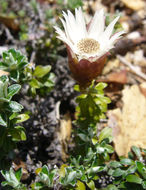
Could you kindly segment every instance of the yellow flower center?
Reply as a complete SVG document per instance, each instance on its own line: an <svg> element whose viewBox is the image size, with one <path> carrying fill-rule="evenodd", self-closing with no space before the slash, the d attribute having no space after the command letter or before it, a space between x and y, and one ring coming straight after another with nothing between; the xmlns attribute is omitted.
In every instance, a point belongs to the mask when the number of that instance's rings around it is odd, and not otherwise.
<svg viewBox="0 0 146 190"><path fill-rule="evenodd" d="M99 44L96 40L88 38L84 39L82 39L77 43L77 47L80 52L80 53L84 53L91 54L96 53L99 49Z"/></svg>

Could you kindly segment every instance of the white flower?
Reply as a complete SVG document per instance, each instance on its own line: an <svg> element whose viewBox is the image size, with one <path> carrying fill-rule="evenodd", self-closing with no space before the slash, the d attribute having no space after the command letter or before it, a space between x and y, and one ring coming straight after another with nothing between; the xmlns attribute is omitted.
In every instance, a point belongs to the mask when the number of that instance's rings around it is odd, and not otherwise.
<svg viewBox="0 0 146 190"><path fill-rule="evenodd" d="M84 59L82 58L87 59L91 57L93 58L94 57L98 58L105 54L111 49L113 48L116 41L121 35L125 33L124 31L121 31L113 35L112 34L115 25L119 18L120 17L116 17L105 29L105 19L104 12L103 10L97 11L96 12L93 18L86 28L86 26L85 21L82 10L81 8L76 8L75 11L75 17L68 9L67 14L63 11L64 21L61 17L60 19L63 25L65 31L63 31L58 27L56 26L54 27L58 35L57 37L69 46L71 49L77 56L79 60Z"/></svg>

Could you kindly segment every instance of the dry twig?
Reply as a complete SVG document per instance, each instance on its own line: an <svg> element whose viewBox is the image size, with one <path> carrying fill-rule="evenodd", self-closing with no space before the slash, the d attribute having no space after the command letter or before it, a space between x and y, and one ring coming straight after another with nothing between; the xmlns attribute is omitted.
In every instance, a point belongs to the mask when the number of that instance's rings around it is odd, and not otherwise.
<svg viewBox="0 0 146 190"><path fill-rule="evenodd" d="M126 60L123 56L119 55L117 55L117 57L121 62L127 66L137 75L143 79L146 80L146 76L142 71L141 73L141 69L137 66L132 65L131 63Z"/></svg>

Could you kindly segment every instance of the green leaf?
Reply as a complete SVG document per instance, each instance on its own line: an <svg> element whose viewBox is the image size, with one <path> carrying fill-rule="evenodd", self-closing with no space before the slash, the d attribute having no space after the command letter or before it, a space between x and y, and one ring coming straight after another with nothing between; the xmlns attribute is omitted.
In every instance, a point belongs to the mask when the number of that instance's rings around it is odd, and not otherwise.
<svg viewBox="0 0 146 190"><path fill-rule="evenodd" d="M103 153L105 150L103 146L102 148L99 144L97 147L96 145L96 152L99 154Z"/></svg>
<svg viewBox="0 0 146 190"><path fill-rule="evenodd" d="M9 118L11 120L12 120L18 116L20 114L15 112L11 114Z"/></svg>
<svg viewBox="0 0 146 190"><path fill-rule="evenodd" d="M91 168L87 170L87 172L89 175L97 173L102 171L106 168L103 166L98 166L94 167L91 167Z"/></svg>
<svg viewBox="0 0 146 190"><path fill-rule="evenodd" d="M143 158L142 158L140 149L138 147L134 146L132 146L132 150L141 162Z"/></svg>
<svg viewBox="0 0 146 190"><path fill-rule="evenodd" d="M118 188L114 185L111 184L107 186L106 190L118 190Z"/></svg>
<svg viewBox="0 0 146 190"><path fill-rule="evenodd" d="M90 141L89 137L85 134L81 133L78 134L78 135L81 139L82 140L85 142Z"/></svg>
<svg viewBox="0 0 146 190"><path fill-rule="evenodd" d="M12 65L12 69L16 69L17 68L20 70L21 69L28 64L28 62L26 56L24 56L21 52L14 49L10 49L7 51L3 52L3 59L5 64L11 68ZM14 67L15 65L15 68Z"/></svg>
<svg viewBox="0 0 146 190"><path fill-rule="evenodd" d="M9 100L5 98L0 98L0 102L4 102L2 103L7 102L8 104Z"/></svg>
<svg viewBox="0 0 146 190"><path fill-rule="evenodd" d="M103 154L104 158L106 162L110 161L110 157L108 152L105 151Z"/></svg>
<svg viewBox="0 0 146 190"><path fill-rule="evenodd" d="M107 84L105 83L99 82L101 83L98 83L95 87L96 89L100 91L101 90L102 90L107 87Z"/></svg>
<svg viewBox="0 0 146 190"><path fill-rule="evenodd" d="M67 177L67 182L72 184L72 185L76 185L74 183L74 180L76 175L76 171L73 171L69 172L69 173ZM72 182L73 182L73 183L72 183Z"/></svg>
<svg viewBox="0 0 146 190"><path fill-rule="evenodd" d="M120 163L123 165L130 165L134 164L134 161L130 159L126 158L122 159L121 158Z"/></svg>
<svg viewBox="0 0 146 190"><path fill-rule="evenodd" d="M136 164L138 172L142 175L145 180L146 178L146 168L143 163L142 163L138 161L136 161Z"/></svg>
<svg viewBox="0 0 146 190"><path fill-rule="evenodd" d="M67 0L67 3L70 9L73 9L83 6L83 4L82 0L72 0L74 1L70 0Z"/></svg>
<svg viewBox="0 0 146 190"><path fill-rule="evenodd" d="M2 183L1 181L1 184L3 187L8 185L9 183L7 181L3 181Z"/></svg>
<svg viewBox="0 0 146 190"><path fill-rule="evenodd" d="M10 99L11 99L11 97L18 93L21 88L21 85L17 84L14 84L8 87L8 93L7 98Z"/></svg>
<svg viewBox="0 0 146 190"><path fill-rule="evenodd" d="M74 90L80 92L80 88L79 85L75 85L74 88Z"/></svg>
<svg viewBox="0 0 146 190"><path fill-rule="evenodd" d="M5 70L10 73L9 74L10 79L16 82L18 82L20 77L24 70L24 68L28 63L27 59L23 54L22 55L20 51L16 51L15 49L10 49L7 51L3 52L3 65L5 66ZM0 65L2 65L1 63Z"/></svg>
<svg viewBox="0 0 146 190"><path fill-rule="evenodd" d="M110 168L108 171L108 175L113 175L114 171L115 170Z"/></svg>
<svg viewBox="0 0 146 190"><path fill-rule="evenodd" d="M125 172L125 176L127 176L129 174L135 173L136 169L136 165L131 165Z"/></svg>
<svg viewBox="0 0 146 190"><path fill-rule="evenodd" d="M86 190L86 188L84 184L83 182L82 184L82 182L78 180L76 184L76 188L74 189L79 190Z"/></svg>
<svg viewBox="0 0 146 190"><path fill-rule="evenodd" d="M33 75L37 77L37 78L41 78L45 76L46 74L50 72L51 68L51 66L47 65L49 66L40 66L40 65L36 67Z"/></svg>
<svg viewBox="0 0 146 190"><path fill-rule="evenodd" d="M101 132L99 136L99 142L100 142L105 139L108 138L110 138L112 135L112 129L108 127L104 128Z"/></svg>
<svg viewBox="0 0 146 190"><path fill-rule="evenodd" d="M1 126L5 126L6 128L7 124L5 120L4 120L1 114L0 115L0 124Z"/></svg>
<svg viewBox="0 0 146 190"><path fill-rule="evenodd" d="M110 167L114 168L121 167L121 166L120 162L116 161L111 161L109 164Z"/></svg>
<svg viewBox="0 0 146 190"><path fill-rule="evenodd" d="M20 75L19 71L15 69L16 70L13 70L10 72L10 76L11 80L15 81L13 82L18 82L19 81L19 77Z"/></svg>
<svg viewBox="0 0 146 190"><path fill-rule="evenodd" d="M14 101L10 101L8 107L9 111L16 112L20 112L23 108L24 107L20 104Z"/></svg>
<svg viewBox="0 0 146 190"><path fill-rule="evenodd" d="M22 114L18 115L15 119L16 119L15 122L16 123L21 123L29 119L29 115L27 114Z"/></svg>
<svg viewBox="0 0 146 190"><path fill-rule="evenodd" d="M6 64L4 62L0 62L0 70L7 71L7 67L8 68Z"/></svg>
<svg viewBox="0 0 146 190"><path fill-rule="evenodd" d="M55 170L52 170L49 174L49 178L50 182L49 183L51 187L53 186L54 178L55 174L56 174Z"/></svg>
<svg viewBox="0 0 146 190"><path fill-rule="evenodd" d="M128 182L123 181L122 183L119 179L119 183L116 183L120 185L118 185L118 189L126 189L127 190L126 183Z"/></svg>
<svg viewBox="0 0 146 190"><path fill-rule="evenodd" d="M26 140L26 138L25 129L24 128L20 126L16 126L15 128L10 130L9 132L12 137L13 141L22 141L20 140L24 141Z"/></svg>
<svg viewBox="0 0 146 190"><path fill-rule="evenodd" d="M98 141L97 137L93 137L92 140L93 145L97 144L98 142Z"/></svg>
<svg viewBox="0 0 146 190"><path fill-rule="evenodd" d="M108 153L113 153L114 151L114 149L111 145L107 144L103 147L107 150Z"/></svg>
<svg viewBox="0 0 146 190"><path fill-rule="evenodd" d="M135 175L131 174L132 175L128 175L126 178L126 181L131 183L135 183L140 184L142 183L142 179L139 177Z"/></svg>
<svg viewBox="0 0 146 190"><path fill-rule="evenodd" d="M47 175L48 176L49 175L49 171L47 166L45 164L42 168L41 172Z"/></svg>
<svg viewBox="0 0 146 190"><path fill-rule="evenodd" d="M48 81L44 82L44 86L50 88L54 87L54 82L50 80L46 80Z"/></svg>
<svg viewBox="0 0 146 190"><path fill-rule="evenodd" d="M0 77L0 81L4 82L3 83L7 82L7 84L9 80L7 75L6 77L5 75Z"/></svg>
<svg viewBox="0 0 146 190"><path fill-rule="evenodd" d="M12 166L9 171L2 170L1 173L6 180L8 184L9 185L15 189L17 186L18 188L19 182L16 177L15 174L14 169L13 171ZM5 186L5 183L4 184Z"/></svg>
<svg viewBox="0 0 146 190"><path fill-rule="evenodd" d="M142 181L142 185L143 189L146 189L146 181Z"/></svg>
<svg viewBox="0 0 146 190"><path fill-rule="evenodd" d="M37 89L41 88L43 85L44 84L40 83L37 79L32 79L29 83L30 86Z"/></svg>
<svg viewBox="0 0 146 190"><path fill-rule="evenodd" d="M18 181L20 181L22 176L22 168L19 168L15 173L15 175Z"/></svg>
<svg viewBox="0 0 146 190"><path fill-rule="evenodd" d="M117 168L113 173L112 175L115 177L123 176L122 175L126 172L125 171L120 169L121 168Z"/></svg>
<svg viewBox="0 0 146 190"><path fill-rule="evenodd" d="M31 186L32 190L41 190L43 187L44 186L43 183L39 182L38 182L31 184Z"/></svg>
<svg viewBox="0 0 146 190"><path fill-rule="evenodd" d="M0 98L6 98L7 96L8 80L9 81L8 77L3 75L3 76L0 77Z"/></svg>
<svg viewBox="0 0 146 190"><path fill-rule="evenodd" d="M28 66L28 62L24 61L23 61L18 64L18 68L19 70L23 69L27 64Z"/></svg>
<svg viewBox="0 0 146 190"><path fill-rule="evenodd" d="M32 94L32 95L36 95L36 88L32 87L31 86L30 90Z"/></svg>
<svg viewBox="0 0 146 190"><path fill-rule="evenodd" d="M92 180L88 183L86 183L88 187L92 190L96 190L94 181Z"/></svg>

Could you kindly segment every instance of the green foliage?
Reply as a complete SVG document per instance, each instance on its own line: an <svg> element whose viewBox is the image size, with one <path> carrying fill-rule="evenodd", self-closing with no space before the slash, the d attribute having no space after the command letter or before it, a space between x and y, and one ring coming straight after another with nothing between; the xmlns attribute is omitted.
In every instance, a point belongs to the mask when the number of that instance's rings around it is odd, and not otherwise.
<svg viewBox="0 0 146 190"><path fill-rule="evenodd" d="M53 187L54 183L54 179L56 175L57 170L56 169L52 170L49 170L47 166L45 164L42 168L38 168L36 171L36 172L38 175L40 179L40 182L35 183L31 185L33 189L39 189L45 186L48 187Z"/></svg>
<svg viewBox="0 0 146 190"><path fill-rule="evenodd" d="M38 13L38 9L37 2L36 0L31 0L30 3L31 6L35 13Z"/></svg>
<svg viewBox="0 0 146 190"><path fill-rule="evenodd" d="M77 146L77 150L81 149L84 153L86 152L83 147L89 147L89 144L96 144L96 142L97 142L101 143L103 139L107 138L111 137L111 130L110 128L106 129L101 133L99 138L97 138L97 124L101 118L104 118L104 112L106 112L107 108L107 104L110 103L110 99L104 96L104 91L102 90L106 87L106 83L100 83L96 85L94 85L94 80L93 83L85 90L81 91L83 93L76 98L76 101L78 104L77 108L76 106L77 119L75 123L80 127L77 127L75 131L76 137L76 144L80 145L81 147ZM76 84L75 89L76 91L80 91L79 86L77 85ZM112 139L110 138L109 143Z"/></svg>
<svg viewBox="0 0 146 190"><path fill-rule="evenodd" d="M3 113L4 111L11 112L20 112L22 110L23 106L14 101L11 101L12 97L16 94L17 94L21 87L19 84L14 84L8 87L8 84L9 80L7 76L1 76L0 79L0 107Z"/></svg>
<svg viewBox="0 0 146 190"><path fill-rule="evenodd" d="M0 69L8 72L9 74L8 76L4 75L0 77L0 137L1 135L0 142L0 167L5 169L1 173L7 181L3 182L3 186L10 186L14 189L26 189L25 185L20 182L21 174L22 172L20 170L15 173L12 168L7 172L6 169L11 164L10 160L14 158L14 154L13 151L16 146L17 142L26 140L25 129L19 124L29 119L29 115L24 113L23 114L19 113L22 111L23 107L22 105L15 101L13 101L13 96L17 94L21 88L21 84L28 83L32 94L34 95L39 92L44 95L51 90L54 85L53 81L54 77L53 73L50 72L51 68L50 66L39 66L33 67L28 63L27 58L18 51L14 50L15 49L11 49L5 52L4 52L2 56L3 60L0 64ZM45 178L45 165L39 175L42 182L35 185L38 186L38 184L45 183L44 176ZM48 177L53 178L54 176L48 174ZM49 186L49 180L46 185ZM15 84L15 82L19 82L19 84ZM52 186L51 181L50 186Z"/></svg>
<svg viewBox="0 0 146 190"><path fill-rule="evenodd" d="M39 190L49 189L53 188L58 185L61 185L63 189L70 190L74 189L79 190L85 190L87 186L90 190L97 190L96 185L103 175L107 175L114 180L103 190L114 190L123 189L127 190L134 189L132 190L142 189L146 189L146 167L143 161L142 151L145 152L145 150L142 150L136 147L132 147L132 152L130 152L128 158L120 157L119 160L115 160L111 161L111 156L114 152L114 149L111 144L112 140L112 130L107 127L103 128L99 133L97 124L102 117L107 108L107 103L111 102L104 94L103 90L107 85L103 83L100 83L94 86L94 82L87 90L81 90L82 94L77 97L78 106L77 111L76 129L74 132L76 146L74 151L69 159L67 164L63 164L60 168L49 169L46 165L36 170L39 180L32 184L31 185L31 189L34 190L38 189ZM20 182L21 175L20 175L18 170L18 174L16 173L11 168L9 172L3 171L2 170L2 174L6 180L2 185L7 185L12 187L15 189L23 189L27 187ZM11 100L12 96L18 92L19 88L18 86L13 86L8 87L8 77L3 76L1 80L2 91L0 93L3 98L4 102L8 104ZM16 124L24 121L29 118L23 114L18 115L15 108L13 112L9 117L9 123L14 122L12 123ZM36 70L34 70L33 74L38 80L46 75L50 71L50 67L43 68L45 67L38 66ZM0 119L0 123L5 129L7 126L7 122L2 114ZM19 139L15 130L14 134L11 130L11 134L12 138L11 141L15 141L19 140ZM17 126L12 129L16 130L21 131L21 126ZM21 133L21 140L25 139L24 133ZM80 91L79 86L75 86L76 91ZM8 101L4 100L8 98ZM13 109L9 111L10 113ZM6 89L9 88L9 91Z"/></svg>
<svg viewBox="0 0 146 190"><path fill-rule="evenodd" d="M47 166L43 166L42 168L37 168L36 172L40 178L40 181L33 184L32 185L33 189L41 189L44 187L53 187L54 184L61 184L64 188L65 189L72 189L72 187L79 189L81 188L85 189L85 184L90 187L91 185L92 187L94 183L93 179L99 179L98 174L103 171L107 171L106 170L105 160L107 159L107 154L111 153L113 152L113 148L109 145L106 143L106 139L102 139L104 140L100 143L96 143L92 148L88 147L87 154L83 157L79 154L76 159L75 157L70 158L69 163L71 165L62 165L60 169L57 168L52 170L49 170Z"/></svg>
<svg viewBox="0 0 146 190"><path fill-rule="evenodd" d="M90 190L96 190L96 184L102 175L106 173L113 178L112 184L108 185L106 188L102 188L102 190L117 190L122 189L129 190L133 189L134 190L140 189L141 190L146 188L146 169L145 164L137 160L132 160L129 158L121 158L120 161L111 161L106 164L106 162L101 163L102 156L101 158L102 153L96 153L99 156L95 156L94 152L90 150L88 156L84 157L79 156L76 158L74 157L69 160L69 165L63 164L60 168L50 169L45 165L43 167L36 170L36 173L39 177L39 181L35 182L36 183L31 184L31 190L37 190L35 189L41 190L51 188L58 184L62 185L64 189L69 190L67 189L85 190L87 185ZM2 175L3 175L6 181L3 182L2 185L9 185L15 189L19 189L25 190L26 186L20 183L21 174L21 170L18 170L15 174L11 167L10 172L6 171L2 171Z"/></svg>
<svg viewBox="0 0 146 190"><path fill-rule="evenodd" d="M50 92L54 86L54 74L50 72L51 68L51 66L43 66L39 65L35 67L28 63L26 56L24 56L21 52L14 49L10 49L10 50L3 52L2 56L3 60L4 61L0 62L0 69L4 71L7 71L9 75L10 81L17 82L21 84L27 83L28 85L29 83L29 90L33 96L40 93L41 95L45 95L45 94ZM11 103L11 107L18 107L18 103L17 105L12 102ZM14 84L14 86L12 85L13 90L15 89L13 88L18 88L19 85ZM8 89L9 90L10 86Z"/></svg>
<svg viewBox="0 0 146 190"><path fill-rule="evenodd" d="M27 190L26 186L20 182L20 180L22 176L22 169L20 169L15 172L14 171L11 167L9 171L2 170L1 172L6 181L3 181L2 184L3 188L5 186L9 186L13 188L15 190Z"/></svg>
<svg viewBox="0 0 146 190"><path fill-rule="evenodd" d="M20 28L19 37L21 41L25 41L28 40L28 36L29 38L28 33L28 28L27 24L24 23L24 21L21 21ZM18 13L21 14L23 13ZM21 16L22 18L22 15Z"/></svg>
<svg viewBox="0 0 146 190"><path fill-rule="evenodd" d="M113 185L114 183L119 190L120 188L129 190L130 189L137 189L137 184L139 187L139 189L145 189L146 173L146 167L142 160L140 161L136 160L129 158L125 158L121 157L120 161L111 161L107 166L107 173L110 175L114 177ZM135 156L137 156L137 159L142 158L142 154L140 149L137 147L132 147L132 151L134 150L134 151L136 150L136 154L138 151L138 155L135 154L135 152L134 152ZM133 154L132 152L130 153Z"/></svg>
<svg viewBox="0 0 146 190"><path fill-rule="evenodd" d="M87 90L81 90L82 94L78 96L76 100L78 104L77 111L77 119L75 123L77 125L77 129L74 132L76 145L75 149L70 158L67 165L62 165L60 169L55 169L53 174L51 175L52 171L47 169L45 165L45 169L47 175L42 175L40 177L41 184L44 184L40 189L46 186L51 187L50 184L61 184L63 187L63 189L72 189L85 190L87 185L89 189L94 190L96 189L96 184L103 174L104 177L105 173L113 178L113 183L109 185L104 189L114 190L122 188L129 190L129 187L135 189L136 185L140 185L140 189L145 187L145 166L142 162L143 156L142 158L140 149L136 147L132 147L133 153L129 154L133 159L121 157L120 161L110 161L110 155L114 152L114 148L111 146L112 138L112 132L111 128L106 127L99 133L97 133L97 124L102 117L107 108L107 104L111 101L106 97L104 97L103 89L107 86L103 83L100 83L94 86L94 82ZM75 90L80 91L79 86L75 85ZM139 160L140 161L134 160L136 155ZM42 176L43 176L45 182L42 182ZM49 181L49 185L46 185L46 181ZM54 175L51 179L48 175L53 176Z"/></svg>
<svg viewBox="0 0 146 190"><path fill-rule="evenodd" d="M109 98L104 96L104 92L103 90L107 85L104 83L98 83L98 84L94 86L94 81L93 81L90 87L89 87L84 91L83 91L81 95L77 97L76 102L78 103L77 110L77 117L78 117L77 121L79 124L80 125L85 125L87 126L91 124L91 125L95 125L101 118L104 118L104 112L106 112L107 108L107 104L111 103ZM77 86L76 84L75 89L76 91L80 91L78 84Z"/></svg>
<svg viewBox="0 0 146 190"><path fill-rule="evenodd" d="M38 94L39 92L41 95L45 95L45 94L50 92L54 86L54 79L55 75L54 74L50 72L51 68L51 66L43 66L39 65L33 70L29 68L26 68L25 72L28 77L28 82L30 86L30 92L34 95Z"/></svg>
<svg viewBox="0 0 146 190"><path fill-rule="evenodd" d="M0 63L0 70L7 71L9 75L7 76L4 75L0 77L0 136L1 134L0 143L0 168L5 167L5 163L7 166L7 160L12 159L13 155L13 150L16 146L16 142L26 140L25 129L19 124L25 121L30 118L27 113L20 114L23 108L23 106L17 102L13 100L13 96L18 93L21 88L21 84L29 84L29 89L32 94L35 95L39 93L43 95L49 92L53 88L54 84L53 79L54 81L54 75L50 72L51 68L50 66L37 66L32 68L28 62L26 57L20 52L13 49L3 52L2 58L4 59ZM20 84L15 84L16 81Z"/></svg>
<svg viewBox="0 0 146 190"><path fill-rule="evenodd" d="M73 0L68 0L67 3L68 8L70 9L74 9L80 7L84 6L83 5L83 4L82 0L77 0L71 1Z"/></svg>
<svg viewBox="0 0 146 190"><path fill-rule="evenodd" d="M24 78L24 73L23 75L24 69L28 64L27 58L23 54L22 55L20 51L16 51L15 49L10 49L7 51L3 52L2 56L3 60L4 61L0 62L0 69L8 72L11 80L15 81L13 82L18 82Z"/></svg>
<svg viewBox="0 0 146 190"><path fill-rule="evenodd" d="M18 93L21 87L19 84L14 84L9 86L9 80L7 76L1 76L0 79L0 132L1 136L0 141L0 153L1 151L0 158L0 168L1 168L3 164L2 163L3 161L9 154L15 147L16 146L16 142L22 140L26 140L25 130L22 126L16 125L20 123L21 123L29 118L30 117L26 114L19 114L23 108L23 106L15 101L12 101L13 96Z"/></svg>
<svg viewBox="0 0 146 190"><path fill-rule="evenodd" d="M4 0L0 0L0 7L1 13L5 13L8 7L8 2Z"/></svg>
<svg viewBox="0 0 146 190"><path fill-rule="evenodd" d="M99 174L107 170L106 161L109 161L110 154L114 152L113 147L109 144L111 141L111 129L107 128L103 129L97 138L97 123L99 119L103 117L103 113L106 111L107 105L110 101L107 97L104 97L103 89L107 86L103 83L100 83L94 86L94 83L80 95L77 98L78 107L77 108L77 117L76 124L79 126L75 132L76 138L77 136L76 143L76 147L75 151L72 155L77 155L71 157L68 162L68 165L62 165L60 169L55 170L56 174L54 174L54 178L52 184L55 183L60 184L66 189L73 189L71 188L81 189L79 188L85 189L85 184L92 189L95 185L93 181L99 179ZM76 91L80 91L79 86L75 86ZM46 178L49 180L49 177ZM41 182L43 181L41 178ZM57 181L54 179L58 179Z"/></svg>
<svg viewBox="0 0 146 190"><path fill-rule="evenodd" d="M65 6L64 6L64 0L57 0L57 4L61 6L63 9L63 5L64 7L64 8L68 9L73 10L76 8L84 6L83 5L83 1L81 0L77 0L71 1L73 0L67 0Z"/></svg>

